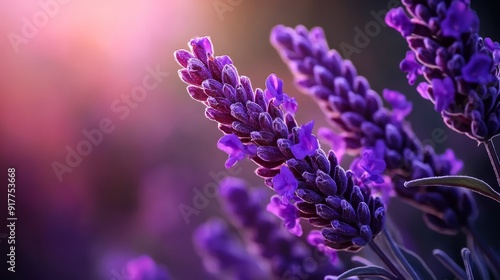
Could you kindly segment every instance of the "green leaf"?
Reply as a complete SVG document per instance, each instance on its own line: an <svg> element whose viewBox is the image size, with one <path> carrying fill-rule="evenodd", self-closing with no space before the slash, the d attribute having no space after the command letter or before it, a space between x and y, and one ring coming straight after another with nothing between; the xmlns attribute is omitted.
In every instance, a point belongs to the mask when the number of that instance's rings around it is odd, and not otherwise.
<svg viewBox="0 0 500 280"><path fill-rule="evenodd" d="M361 266L363 267L359 267L353 268L343 273L337 277L335 278L329 277L324 279L331 279L331 280L335 279L339 280L346 279L349 277L356 276L362 276L360 277L367 276L378 276L384 279L397 280L397 279L392 273L381 267L377 266Z"/></svg>
<svg viewBox="0 0 500 280"><path fill-rule="evenodd" d="M494 190L485 182L479 179L473 177L467 176L462 176L456 175L454 176L448 176L432 177L417 179L405 182L404 185L405 187L426 186L437 186L435 185L450 187L458 187L465 188L478 193L484 196L494 200L500 204L500 194Z"/></svg>
<svg viewBox="0 0 500 280"><path fill-rule="evenodd" d="M420 257L413 252L404 247L400 245L398 245L399 249L406 259L410 264L417 274L424 279L431 279L435 280L437 279L430 269Z"/></svg>

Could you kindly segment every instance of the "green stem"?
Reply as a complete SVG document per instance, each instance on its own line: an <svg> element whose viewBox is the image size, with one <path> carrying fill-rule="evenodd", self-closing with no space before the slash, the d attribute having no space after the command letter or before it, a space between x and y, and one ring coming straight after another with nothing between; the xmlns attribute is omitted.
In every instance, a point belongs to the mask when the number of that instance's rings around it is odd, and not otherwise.
<svg viewBox="0 0 500 280"><path fill-rule="evenodd" d="M495 147L491 139L483 143L487 152L487 153L493 168L496 176L498 185L500 186L500 161L496 152L496 151Z"/></svg>
<svg viewBox="0 0 500 280"><path fill-rule="evenodd" d="M404 280L405 278L403 275L392 262L385 254L376 243L372 240L369 244L370 248L377 254L384 263L395 275L398 279L400 279Z"/></svg>

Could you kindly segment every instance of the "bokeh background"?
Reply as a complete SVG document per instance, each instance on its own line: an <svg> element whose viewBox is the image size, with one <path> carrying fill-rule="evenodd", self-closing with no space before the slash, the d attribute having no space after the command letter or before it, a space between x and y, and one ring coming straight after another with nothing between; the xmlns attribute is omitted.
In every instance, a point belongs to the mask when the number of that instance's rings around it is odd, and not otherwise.
<svg viewBox="0 0 500 280"><path fill-rule="evenodd" d="M213 216L223 216L217 199L210 199L208 205L186 222L178 209L181 204L192 206L195 193L225 174L239 175L255 186L263 186L261 180L254 175L252 163L240 163L236 170L226 171L223 166L226 156L214 146L221 134L213 123L203 118L203 106L190 99L177 75L179 67L173 59L175 49L186 48L191 37L209 35L214 42L216 54L229 54L241 73L250 77L255 87L263 87L265 79L272 71L285 81L285 92L298 99L300 107L297 117L300 122L316 119L316 128L328 125L314 103L295 89L289 72L269 43L269 32L275 24L323 26L331 47L338 48L341 43L353 44L356 26L361 28L374 19L370 12L387 10L387 1L348 0L340 1L186 0L171 1L167 0L123 1L69 0L57 2L47 0L1 1L0 6L0 162L0 221L0 279L116 279L128 259L147 254L167 268L174 279L213 279L205 270L193 247L191 235L196 226ZM484 149L471 140L446 128L430 103L421 99L417 92L408 86L404 75L397 67L406 50L405 42L396 31L384 26L361 52L351 57L360 74L366 76L376 91L388 88L403 91L415 106L409 118L416 133L439 152L451 147L466 165L461 174L477 176L494 185L495 179ZM456 244L464 244L464 236L451 237L438 235L425 228L418 212L395 200L389 206L392 222L401 230L404 243L438 267L431 255L432 248L449 249L454 258L460 254ZM6 229L3 225L7 212L7 167L15 167L17 179L16 196L16 278L6 273ZM59 180L53 168L54 162L65 163L69 148L76 149L78 143L86 139L81 130L90 131L98 127L103 119L109 119L114 126L80 163ZM124 116L112 110L112 103L126 104L121 98L142 82L150 67L169 74ZM497 216L500 209L489 201L478 197L481 211L477 224L485 239L499 249ZM481 20L481 33L498 41L500 22L494 0L471 1ZM22 43L12 43L13 34L22 35L26 21L42 23ZM56 3L57 10L45 20L37 17L43 9L40 3ZM444 141L434 141L432 136L436 129L444 131ZM216 6L224 6L229 9L218 13Z"/></svg>

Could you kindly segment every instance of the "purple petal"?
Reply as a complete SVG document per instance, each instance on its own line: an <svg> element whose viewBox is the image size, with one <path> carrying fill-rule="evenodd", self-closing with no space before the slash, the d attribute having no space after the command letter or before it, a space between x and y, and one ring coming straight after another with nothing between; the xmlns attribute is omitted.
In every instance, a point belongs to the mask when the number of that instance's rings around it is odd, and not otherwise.
<svg viewBox="0 0 500 280"><path fill-rule="evenodd" d="M315 152L319 147L319 145L316 137L312 134L312 130L314 125L314 121L310 121L299 128L298 133L298 143L292 146L291 150L294 156L298 159L303 159L307 156L311 156L315 154Z"/></svg>
<svg viewBox="0 0 500 280"><path fill-rule="evenodd" d="M339 257L338 256L337 251L325 245L326 241L324 237L319 230L313 230L308 234L307 239L308 243L313 246L317 248L321 252L325 254L329 259L331 263L335 265L339 265L340 261Z"/></svg>
<svg viewBox="0 0 500 280"><path fill-rule="evenodd" d="M301 236L303 232L299 221L300 219L297 208L291 204L283 203L280 197L276 195L272 196L266 210L283 220L285 228L291 233L297 236Z"/></svg>
<svg viewBox="0 0 500 280"><path fill-rule="evenodd" d="M279 173L272 179L273 187L276 193L282 196L282 200L285 204L289 202L287 201L295 197L295 192L298 186L298 182L289 168L285 166L282 166Z"/></svg>
<svg viewBox="0 0 500 280"><path fill-rule="evenodd" d="M455 90L454 86L453 81L450 77L445 77L443 80L439 79L432 79L432 87L434 95L435 103L435 110L439 112L445 109L453 102L455 94Z"/></svg>
<svg viewBox="0 0 500 280"><path fill-rule="evenodd" d="M389 11L386 15L385 20L388 25L401 33L403 37L409 36L413 31L414 26L411 22L409 18L401 7L399 7Z"/></svg>
<svg viewBox="0 0 500 280"><path fill-rule="evenodd" d="M228 154L228 158L225 164L225 168L230 168L236 164L239 161L245 158L246 155L255 155L257 148L254 144L244 145L241 141L237 136L233 134L229 134L221 137L217 144L217 147Z"/></svg>
<svg viewBox="0 0 500 280"><path fill-rule="evenodd" d="M400 64L400 68L403 72L407 72L407 78L410 85L414 85L416 78L422 74L422 70L423 66L418 63L416 59L415 53L412 51L407 51L405 59L402 60Z"/></svg>
<svg viewBox="0 0 500 280"><path fill-rule="evenodd" d="M283 81L277 77L278 76L274 74L270 74L266 80L266 96L267 94L269 100L274 97L279 102L274 104L276 105L280 105L283 100Z"/></svg>
<svg viewBox="0 0 500 280"><path fill-rule="evenodd" d="M472 32L477 27L478 23L477 15L471 10L469 8L466 4L461 1L453 1L447 11L446 17L441 23L441 27L443 35L453 37L459 39L462 33Z"/></svg>
<svg viewBox="0 0 500 280"><path fill-rule="evenodd" d="M465 81L470 82L484 83L488 83L492 79L490 74L492 65L492 59L488 55L480 53L475 53L471 58L469 62L463 67L462 71L462 75Z"/></svg>
<svg viewBox="0 0 500 280"><path fill-rule="evenodd" d="M423 98L427 100L430 100L430 97L428 92L429 84L426 82L421 82L417 87L417 91L421 96Z"/></svg>

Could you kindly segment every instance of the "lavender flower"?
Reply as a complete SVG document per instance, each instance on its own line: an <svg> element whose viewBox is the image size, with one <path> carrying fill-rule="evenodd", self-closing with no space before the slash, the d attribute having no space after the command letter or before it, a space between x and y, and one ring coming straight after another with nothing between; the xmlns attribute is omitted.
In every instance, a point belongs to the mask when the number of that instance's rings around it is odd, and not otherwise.
<svg viewBox="0 0 500 280"><path fill-rule="evenodd" d="M414 83L417 76L423 75L427 81L420 84L417 88L422 96L435 104L435 110L440 112L447 126L460 133L465 134L479 142L485 142L492 138L500 133L499 61L500 45L488 38L484 39L478 36L479 26L479 20L476 14L470 7L470 1L461 0L445 1L415 1L407 0L403 2L405 9L401 7L390 10L386 17L387 24L400 32L407 41L412 51L407 53L406 58L401 62L400 67L406 73L410 84Z"/></svg>
<svg viewBox="0 0 500 280"><path fill-rule="evenodd" d="M333 151L327 155L320 149L316 139L312 132L312 122L298 127L291 111L287 111L277 96L283 96L284 100L289 99L280 86L281 81L273 74L267 79L269 96L259 89L254 92L248 78L239 76L236 69L227 56L214 57L210 39L206 38L194 38L190 43L191 52L180 50L175 53L175 57L183 69L179 70L180 78L189 85L187 90L194 99L202 102L207 108L205 112L208 118L219 123L219 129L226 134L237 136L243 146L236 145L243 153L260 166L255 172L260 176L266 178L266 184L277 191L283 197L282 201L286 203L290 200L300 212L300 216L307 219L313 225L321 228L321 232L326 239L326 245L332 248L341 250L358 251L380 233L384 223L385 211L381 199L370 196L370 190L363 185L356 185L358 181L353 174L339 166ZM253 145L257 146L254 155L251 148Z"/></svg>
<svg viewBox="0 0 500 280"><path fill-rule="evenodd" d="M350 61L342 59L336 50L329 50L322 28L313 28L310 32L304 26L298 26L294 29L278 25L272 30L271 41L295 76L297 84L301 90L315 98L331 122L343 138L340 144L346 146L347 152L355 156L363 155L355 161L361 163L369 178L379 182L383 165L373 160L384 159L386 166L384 173L392 178L396 193L407 202L424 211L424 218L428 226L440 232L452 234L469 223L475 215L475 203L469 191L434 186L429 188L422 187L408 189L402 184L406 181L418 178L455 174L463 164L453 156L453 151L449 150L443 155L436 155L430 146L422 146L409 126L403 120L411 109L411 103L407 102L403 95L395 91L384 91L384 97L393 107L392 112L383 106L379 94L372 90L364 77L357 75L356 70ZM394 15L401 24L408 24L405 19ZM367 149L379 157L366 155ZM402 32L406 34L408 30L402 26Z"/></svg>
<svg viewBox="0 0 500 280"><path fill-rule="evenodd" d="M263 267L258 262L256 258L249 253L244 245L234 234L230 232L226 224L221 219L213 219L198 227L193 234L193 241L200 256L202 257L205 268L211 273L223 279L236 279L249 280L264 279L268 277Z"/></svg>
<svg viewBox="0 0 500 280"><path fill-rule="evenodd" d="M299 275L305 273L312 279L319 279L332 272L338 270L331 266L324 256L318 256L322 259L315 259L310 249L297 238L283 230L276 222L275 218L264 210L262 203L264 200L265 195L260 189L256 189L251 192L244 181L240 179L230 177L221 182L220 196L225 209L229 214L237 227L243 230L250 242L256 246L259 254L269 261L273 274L279 279L294 277L299 277ZM279 200L271 200L277 202L279 207L278 214L285 214L285 216L292 216L289 220L292 225L285 224L288 229L301 229L297 219L296 208L289 204L284 207ZM322 250L327 252L329 257L338 265L338 258L331 248L327 249L321 248ZM318 266L307 266L307 259L318 261ZM269 208L274 212L276 204L272 202Z"/></svg>
<svg viewBox="0 0 500 280"><path fill-rule="evenodd" d="M170 279L167 272L165 268L156 264L152 258L146 255L144 255L130 261L126 265L126 269L127 274L131 279L138 280L166 280Z"/></svg>

